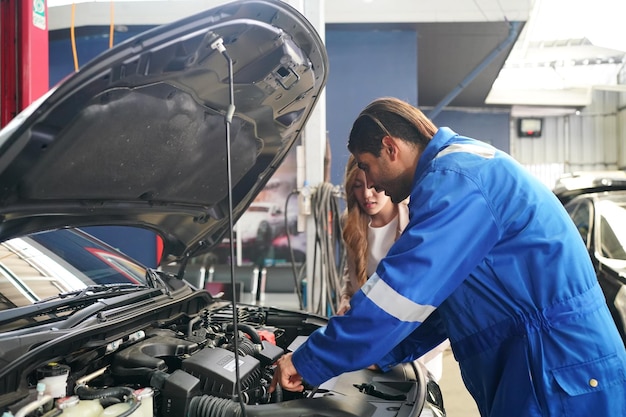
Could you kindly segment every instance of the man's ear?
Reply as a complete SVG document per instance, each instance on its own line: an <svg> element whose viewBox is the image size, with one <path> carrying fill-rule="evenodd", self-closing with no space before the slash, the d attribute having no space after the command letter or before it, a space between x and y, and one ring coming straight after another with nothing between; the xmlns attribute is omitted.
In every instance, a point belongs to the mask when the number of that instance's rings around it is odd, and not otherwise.
<svg viewBox="0 0 626 417"><path fill-rule="evenodd" d="M382 153L384 153L392 160L398 157L398 145L395 138L392 137L388 135L382 138Z"/></svg>

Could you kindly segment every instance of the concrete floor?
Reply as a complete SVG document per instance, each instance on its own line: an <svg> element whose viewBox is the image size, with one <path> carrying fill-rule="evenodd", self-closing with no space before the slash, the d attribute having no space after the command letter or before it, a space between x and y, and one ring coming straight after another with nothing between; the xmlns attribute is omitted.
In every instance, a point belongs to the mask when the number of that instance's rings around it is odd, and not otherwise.
<svg viewBox="0 0 626 417"><path fill-rule="evenodd" d="M462 381L458 365L450 349L444 352L442 377L439 382L444 401L444 406L448 417L480 417L477 407L473 399L466 389Z"/></svg>

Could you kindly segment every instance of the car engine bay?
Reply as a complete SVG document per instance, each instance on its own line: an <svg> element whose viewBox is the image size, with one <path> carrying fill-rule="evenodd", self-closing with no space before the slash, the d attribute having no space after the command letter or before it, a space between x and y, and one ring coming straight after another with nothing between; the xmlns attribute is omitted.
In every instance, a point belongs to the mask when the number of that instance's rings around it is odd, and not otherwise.
<svg viewBox="0 0 626 417"><path fill-rule="evenodd" d="M431 403L439 391L426 376L426 371L418 363L404 364L387 373L365 370L347 373L333 380L330 386L308 387L301 393L283 391L279 387L270 395L269 388L273 375L273 363L288 350L294 350L303 339L326 322L325 318L302 312L250 305L237 305L237 333L231 303L218 300L194 314L183 311L166 319L153 320L138 330L136 324L121 327L126 331L113 341L110 337L85 339L77 344L69 340L60 349L66 353L61 356L53 355L39 364L21 368L19 387L9 387L9 378L3 378L5 386L15 392L0 396L0 403L6 409L5 416L39 416L78 415L82 417L103 416L180 416L201 417L246 415L251 416L308 415L322 409L325 415L381 416L386 415L420 415L427 397ZM192 306L196 301L197 295L186 302ZM60 344L61 340L46 342Z"/></svg>

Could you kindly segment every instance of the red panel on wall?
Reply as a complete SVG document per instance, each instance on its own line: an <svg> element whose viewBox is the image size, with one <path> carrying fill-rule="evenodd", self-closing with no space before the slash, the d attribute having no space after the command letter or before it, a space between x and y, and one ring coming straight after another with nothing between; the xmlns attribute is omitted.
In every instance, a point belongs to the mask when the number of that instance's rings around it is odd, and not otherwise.
<svg viewBox="0 0 626 417"><path fill-rule="evenodd" d="M0 62L1 66L0 75L0 123L3 127L18 113L49 90L47 8L45 0L0 0L0 25L2 32L0 51Z"/></svg>
<svg viewBox="0 0 626 417"><path fill-rule="evenodd" d="M2 29L2 36L0 36L0 127L6 125L17 113L17 70L16 72L17 60L16 56L17 52L16 46L17 38L17 6L15 2L8 0L0 0L0 26Z"/></svg>
<svg viewBox="0 0 626 417"><path fill-rule="evenodd" d="M20 111L49 90L49 75L47 13L46 0L20 0L21 6L19 47L21 52L19 66L21 81L20 85L21 95Z"/></svg>

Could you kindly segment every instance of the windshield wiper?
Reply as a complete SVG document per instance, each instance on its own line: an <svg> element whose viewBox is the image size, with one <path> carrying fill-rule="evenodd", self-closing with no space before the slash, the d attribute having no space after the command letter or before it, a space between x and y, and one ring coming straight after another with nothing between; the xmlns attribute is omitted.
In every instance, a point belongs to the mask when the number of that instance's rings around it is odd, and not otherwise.
<svg viewBox="0 0 626 417"><path fill-rule="evenodd" d="M165 292L169 296L171 296L171 292L169 287L164 281L162 277L160 272L152 268L146 268L146 281L148 282L149 286L153 288L157 288L161 287Z"/></svg>
<svg viewBox="0 0 626 417"><path fill-rule="evenodd" d="M134 301L163 294L163 290L159 288L150 288L142 285L120 286L110 287L106 289L96 285L92 286L101 290L98 292L93 292L86 288L87 291L80 290L64 293L47 300L42 300L33 304L8 310L0 311L0 325L23 319L33 318L39 316L50 316L54 321L58 314L62 312L80 310L106 299L111 299L115 297L125 297L126 301L124 303L128 304L131 300ZM100 309L107 307L103 303ZM67 321L67 317L63 318Z"/></svg>
<svg viewBox="0 0 626 417"><path fill-rule="evenodd" d="M90 285L80 289L63 293L34 302L33 304L8 310L0 311L0 326L20 319L32 319L39 316L47 316L56 321L58 313L87 309L85 313L91 314L93 309L88 307L94 305L95 310L107 308L107 304L104 300L120 296L129 297L128 302L163 294L171 297L171 290L160 272L149 268L146 272L146 281L148 285L126 283ZM69 320L65 317L65 321L70 324L77 320ZM97 303L101 305L95 307Z"/></svg>
<svg viewBox="0 0 626 417"><path fill-rule="evenodd" d="M88 296L97 295L102 296L104 292L111 294L121 292L122 290L133 289L144 289L148 288L148 286L128 283L120 283L122 284L90 285L80 289L63 293L40 300L34 302L33 304L39 304L57 299L65 299L70 297L81 298Z"/></svg>

